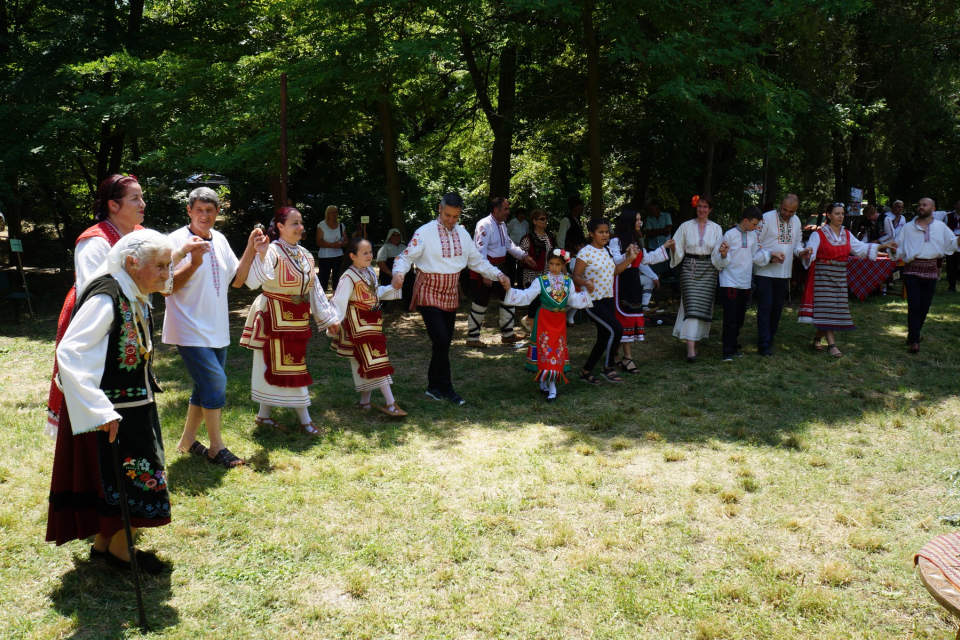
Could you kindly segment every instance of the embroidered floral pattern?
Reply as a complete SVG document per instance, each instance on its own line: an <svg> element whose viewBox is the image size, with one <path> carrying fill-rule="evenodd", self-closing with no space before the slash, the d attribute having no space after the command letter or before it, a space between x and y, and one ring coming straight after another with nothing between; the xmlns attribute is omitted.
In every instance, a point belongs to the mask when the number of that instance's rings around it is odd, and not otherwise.
<svg viewBox="0 0 960 640"><path fill-rule="evenodd" d="M789 221L783 221L781 217L777 214L778 232L778 242L782 244L793 245L792 232L792 226Z"/></svg>
<svg viewBox="0 0 960 640"><path fill-rule="evenodd" d="M136 459L131 457L127 457L122 465L133 486L144 491L162 491L166 489L165 471L152 469L149 461L145 459Z"/></svg>
<svg viewBox="0 0 960 640"><path fill-rule="evenodd" d="M210 242L210 254L211 252L210 261L214 286L218 297L220 297L220 288L221 282L220 277L219 262L215 252L215 246L213 242Z"/></svg>
<svg viewBox="0 0 960 640"><path fill-rule="evenodd" d="M121 328L119 349L120 355L118 359L120 368L129 371L134 371L141 362L139 346L138 330L135 323L133 311L128 301L121 296L119 300L120 313L123 323Z"/></svg>
<svg viewBox="0 0 960 640"><path fill-rule="evenodd" d="M441 244L443 258L448 258L462 255L462 250L459 232L455 225L453 231L449 231L444 227L442 223L438 222L438 233Z"/></svg>

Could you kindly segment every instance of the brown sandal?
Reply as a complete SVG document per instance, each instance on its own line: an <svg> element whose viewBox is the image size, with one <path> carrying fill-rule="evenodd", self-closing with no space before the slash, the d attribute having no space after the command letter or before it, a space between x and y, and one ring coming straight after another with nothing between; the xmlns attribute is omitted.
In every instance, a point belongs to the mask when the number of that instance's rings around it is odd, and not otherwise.
<svg viewBox="0 0 960 640"><path fill-rule="evenodd" d="M322 432L321 428L312 421L306 424L301 424L299 429L299 433L307 435L313 437L318 437L322 436Z"/></svg>
<svg viewBox="0 0 960 640"><path fill-rule="evenodd" d="M406 411L402 410L396 402L392 403L394 404L389 405L377 406L381 411L392 417L403 417L408 415Z"/></svg>
<svg viewBox="0 0 960 640"><path fill-rule="evenodd" d="M371 410L373 406L371 403L361 403L358 401L359 402L355 403L354 407L360 410L365 411Z"/></svg>
<svg viewBox="0 0 960 640"><path fill-rule="evenodd" d="M277 429L281 431L284 431L288 430L270 418L261 418L257 415L255 418L255 425L259 427L264 426L271 428Z"/></svg>

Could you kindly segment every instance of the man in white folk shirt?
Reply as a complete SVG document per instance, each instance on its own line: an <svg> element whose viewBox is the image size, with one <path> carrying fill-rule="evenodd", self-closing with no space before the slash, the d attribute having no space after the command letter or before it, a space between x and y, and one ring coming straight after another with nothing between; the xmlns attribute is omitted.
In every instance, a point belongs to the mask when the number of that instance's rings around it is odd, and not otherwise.
<svg viewBox="0 0 960 640"><path fill-rule="evenodd" d="M467 266L489 280L497 280L503 288L509 287L509 279L480 255L468 232L457 224L464 204L462 199L457 193L448 193L442 198L438 208L439 218L422 226L414 234L404 251L395 260L393 270L393 285L398 288L402 286L406 273L415 262L419 269L412 295L411 310L419 310L432 344L432 353L428 373L427 396L437 400L447 400L461 406L466 401L453 389L449 353L454 331L456 309L459 301L458 292L459 273Z"/></svg>
<svg viewBox="0 0 960 640"><path fill-rule="evenodd" d="M775 338L792 275L793 257L803 250L801 225L796 216L800 200L795 194L788 194L781 201L778 209L764 213L756 231L758 255L755 260L753 269L757 294L758 351L761 356L772 356Z"/></svg>
<svg viewBox="0 0 960 640"><path fill-rule="evenodd" d="M906 341L910 353L917 354L920 350L921 331L933 299L939 275L938 258L955 254L960 244L960 238L945 224L933 218L935 203L931 198L922 198L919 203L916 217L904 225L895 238L896 248L890 252L891 258L904 260L905 265L903 278L908 304L908 333Z"/></svg>
<svg viewBox="0 0 960 640"><path fill-rule="evenodd" d="M265 253L269 244L265 235L257 228L251 233L243 257L238 260L225 237L213 228L220 210L220 202L215 192L205 186L190 192L187 211L191 223L169 234L176 261L172 291L166 299L162 337L164 344L176 345L187 370L194 382L183 433L177 446L179 451L192 454L225 468L231 468L244 463L224 445L221 432L222 409L225 405L227 381L225 369L227 348L230 342L229 325L228 288L242 286L257 252ZM193 236L207 241L195 250L184 254L182 247ZM196 439L201 422L205 423L210 445L208 449Z"/></svg>
<svg viewBox="0 0 960 640"><path fill-rule="evenodd" d="M492 202L492 212L477 223L474 235L474 242L480 256L494 266L503 268L509 255L521 262L528 268L533 269L536 265L535 260L512 241L505 223L510 211L510 205L508 199L497 197ZM480 337L481 327L492 295L496 295L501 302L499 313L501 342L505 344L514 344L520 340L514 331L515 307L507 306L502 303L506 295L506 289L500 284L474 271L470 276L476 283L476 288L468 319L468 334L466 345L475 348L486 348Z"/></svg>

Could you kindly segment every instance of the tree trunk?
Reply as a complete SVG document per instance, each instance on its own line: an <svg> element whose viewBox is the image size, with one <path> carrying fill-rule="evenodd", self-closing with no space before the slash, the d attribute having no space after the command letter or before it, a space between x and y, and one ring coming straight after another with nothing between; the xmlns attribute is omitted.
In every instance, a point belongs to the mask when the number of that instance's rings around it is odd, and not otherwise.
<svg viewBox="0 0 960 640"><path fill-rule="evenodd" d="M760 205L762 207L765 203L770 202L776 204L778 195L777 190L778 177L775 159L770 157L769 150L769 144L765 152L764 174Z"/></svg>
<svg viewBox="0 0 960 640"><path fill-rule="evenodd" d="M19 190L19 175L15 173L11 178L11 188L12 198L9 200L6 213L6 219L9 238L18 238L22 237L22 207Z"/></svg>
<svg viewBox="0 0 960 640"><path fill-rule="evenodd" d="M700 195L709 197L712 196L712 183L715 147L715 137L710 135L704 157L704 162Z"/></svg>
<svg viewBox="0 0 960 640"><path fill-rule="evenodd" d="M461 28L461 38L462 50L477 96L478 101L494 136L491 158L489 197L509 197L513 132L512 116L515 102L517 59L517 47L513 44L506 45L500 55L498 90L498 106L494 108L487 89L487 80L479 68L471 39L465 29Z"/></svg>
<svg viewBox="0 0 960 640"><path fill-rule="evenodd" d="M281 202L281 176L278 174L270 174L268 177L268 183L274 205L274 210L286 206L286 203Z"/></svg>
<svg viewBox="0 0 960 640"><path fill-rule="evenodd" d="M638 162L634 172L634 183L633 192L630 204L639 211L645 202L650 186L650 181L652 170L652 165L653 155L650 153L644 153Z"/></svg>
<svg viewBox="0 0 960 640"><path fill-rule="evenodd" d="M599 94L599 52L593 22L593 5L588 2L584 7L583 14L583 26L585 46L587 55L587 89L589 169L591 189L590 205L592 218L604 215L601 149L600 139Z"/></svg>
<svg viewBox="0 0 960 640"><path fill-rule="evenodd" d="M139 33L141 29L145 0L129 0L130 10L128 20L128 35L134 35Z"/></svg>
<svg viewBox="0 0 960 640"><path fill-rule="evenodd" d="M841 134L834 132L833 137L833 163L835 187L834 190L834 200L837 202L846 202L847 198L844 195L844 190L846 186L845 165L845 145Z"/></svg>
<svg viewBox="0 0 960 640"><path fill-rule="evenodd" d="M515 101L517 61L517 50L515 45L509 45L501 51L500 59L497 112L489 119L494 135L490 172L490 198L499 197L509 197L510 189L513 131L513 124L511 118Z"/></svg>
<svg viewBox="0 0 960 640"><path fill-rule="evenodd" d="M392 226L399 229L403 237L407 237L405 221L403 210L403 198L397 161L396 140L391 105L387 100L378 100L378 106L379 118L383 143L383 150L389 206L390 206ZM389 95L389 89L384 86L383 95Z"/></svg>
<svg viewBox="0 0 960 640"><path fill-rule="evenodd" d="M110 152L108 171L111 174L120 173L124 147L125 133L122 128L116 128L112 137L112 146Z"/></svg>

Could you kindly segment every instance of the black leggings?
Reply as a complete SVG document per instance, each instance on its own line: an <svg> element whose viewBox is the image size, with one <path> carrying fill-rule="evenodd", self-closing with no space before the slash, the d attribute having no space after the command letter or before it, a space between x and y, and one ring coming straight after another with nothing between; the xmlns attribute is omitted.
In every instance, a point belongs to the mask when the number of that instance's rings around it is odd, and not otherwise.
<svg viewBox="0 0 960 640"><path fill-rule="evenodd" d="M341 268L343 260L342 256L337 256L328 258L318 258L317 261L319 282L323 290L325 290L332 277L331 290L335 292L341 275Z"/></svg>
<svg viewBox="0 0 960 640"><path fill-rule="evenodd" d="M585 371L592 371L602 356L606 354L604 359L605 367L614 367L614 361L623 333L623 328L616 316L614 299L610 297L593 301L593 306L586 309L589 316L597 325L597 340L584 366Z"/></svg>

